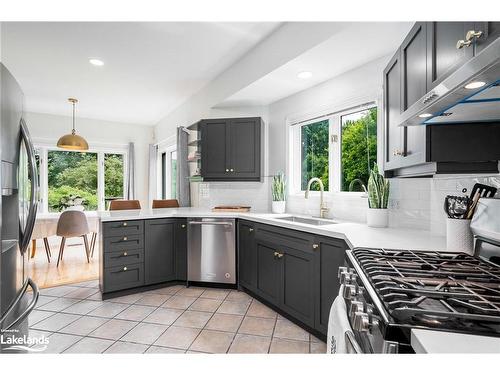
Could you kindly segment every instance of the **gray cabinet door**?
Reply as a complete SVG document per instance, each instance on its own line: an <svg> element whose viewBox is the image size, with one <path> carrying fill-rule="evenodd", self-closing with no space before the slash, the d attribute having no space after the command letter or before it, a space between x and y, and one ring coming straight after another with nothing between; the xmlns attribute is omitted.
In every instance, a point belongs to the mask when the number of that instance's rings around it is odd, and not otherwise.
<svg viewBox="0 0 500 375"><path fill-rule="evenodd" d="M233 179L260 179L260 152L261 122L260 118L243 118L241 119L231 119L229 123L228 132L229 146L230 156L229 161L230 177Z"/></svg>
<svg viewBox="0 0 500 375"><path fill-rule="evenodd" d="M339 292L340 284L338 277L338 268L344 265L345 261L345 252L348 247L344 241L325 237L316 237L315 242L318 246L316 250L315 278L314 287L315 297L316 303L314 328L325 335L327 334L329 314L333 302Z"/></svg>
<svg viewBox="0 0 500 375"><path fill-rule="evenodd" d="M493 41L500 37L500 22L474 22L474 30L483 32L482 36L476 40L476 54L486 47Z"/></svg>
<svg viewBox="0 0 500 375"><path fill-rule="evenodd" d="M187 226L186 219L176 219L175 228L175 252L176 274L176 279L182 281L187 280Z"/></svg>
<svg viewBox="0 0 500 375"><path fill-rule="evenodd" d="M176 279L175 248L175 219L156 219L145 221L145 244L144 248L145 258L145 284L151 284L169 281Z"/></svg>
<svg viewBox="0 0 500 375"><path fill-rule="evenodd" d="M426 23L421 22L417 22L405 39L401 47L401 61L402 113L427 93L427 68L426 70L427 59ZM403 154L401 160L401 165L414 165L425 162L425 127L404 127L404 141Z"/></svg>
<svg viewBox="0 0 500 375"><path fill-rule="evenodd" d="M274 244L258 240L256 243L257 267L257 280L255 292L263 298L276 306L279 306L281 291L282 290L281 263L275 254L277 251Z"/></svg>
<svg viewBox="0 0 500 375"><path fill-rule="evenodd" d="M201 173L204 179L223 179L228 177L229 171L229 141L227 128L228 129L229 119L216 119L214 120L203 120L200 124L201 150Z"/></svg>
<svg viewBox="0 0 500 375"><path fill-rule="evenodd" d="M257 260L255 242L255 233L254 224L249 222L240 221L238 225L238 261L239 283L243 286L253 291L255 291L257 275Z"/></svg>
<svg viewBox="0 0 500 375"><path fill-rule="evenodd" d="M385 131L386 142L385 143L385 164L384 169L387 170L398 168L401 158L398 154L403 152L403 129L398 127L399 117L401 113L401 77L400 50L392 57L384 71L384 109Z"/></svg>
<svg viewBox="0 0 500 375"><path fill-rule="evenodd" d="M475 25L471 22L427 22L427 86L429 91L436 86L473 56L474 46L457 49L456 45L459 40L464 40L468 30L473 30Z"/></svg>
<svg viewBox="0 0 500 375"><path fill-rule="evenodd" d="M285 247L282 251L283 256L277 259L281 263L283 279L283 285L282 296L279 307L284 311L311 327L314 327L314 304L315 300L314 289L314 275L315 269L314 254L310 251L304 251Z"/></svg>

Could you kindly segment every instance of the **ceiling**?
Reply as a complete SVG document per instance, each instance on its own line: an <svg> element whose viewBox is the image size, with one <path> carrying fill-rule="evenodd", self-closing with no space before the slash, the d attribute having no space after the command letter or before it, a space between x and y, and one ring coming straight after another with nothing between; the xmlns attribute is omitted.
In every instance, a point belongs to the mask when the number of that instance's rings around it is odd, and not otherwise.
<svg viewBox="0 0 500 375"><path fill-rule="evenodd" d="M18 80L26 96L27 111L71 116L71 108L66 98L75 97L79 99L77 110L80 117L149 125L153 125L235 62L278 27L281 23L249 22L233 23L199 22L192 23L182 22L129 22L5 22L2 26L2 61ZM88 64L89 57L104 60L104 66L99 67Z"/></svg>
<svg viewBox="0 0 500 375"><path fill-rule="evenodd" d="M381 57L391 55L395 52L412 26L413 22L347 22L341 24L341 30L324 42L312 48L303 54L285 64L221 102L217 107L225 107L255 105L266 105L318 84ZM297 74L303 71L308 71L312 73L312 77L307 79L298 79Z"/></svg>

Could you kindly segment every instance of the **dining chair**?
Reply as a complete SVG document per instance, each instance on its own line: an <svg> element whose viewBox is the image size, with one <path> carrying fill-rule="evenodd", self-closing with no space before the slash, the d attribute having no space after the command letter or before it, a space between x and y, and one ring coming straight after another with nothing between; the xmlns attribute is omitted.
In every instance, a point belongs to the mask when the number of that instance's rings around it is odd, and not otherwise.
<svg viewBox="0 0 500 375"><path fill-rule="evenodd" d="M63 256L66 238L83 237L84 241L86 257L88 263L90 262L89 257L89 247L87 235L90 232L86 216L82 211L71 210L61 213L58 221L56 234L62 238L60 248L57 264L57 268L60 262L63 258Z"/></svg>
<svg viewBox="0 0 500 375"><path fill-rule="evenodd" d="M110 211L115 210L126 210L137 209L141 209L140 201L138 200L114 200L110 202L110 206L109 209Z"/></svg>
<svg viewBox="0 0 500 375"><path fill-rule="evenodd" d="M153 209L158 208L178 208L179 206L178 200L176 199L167 199L165 200L153 200L152 207Z"/></svg>

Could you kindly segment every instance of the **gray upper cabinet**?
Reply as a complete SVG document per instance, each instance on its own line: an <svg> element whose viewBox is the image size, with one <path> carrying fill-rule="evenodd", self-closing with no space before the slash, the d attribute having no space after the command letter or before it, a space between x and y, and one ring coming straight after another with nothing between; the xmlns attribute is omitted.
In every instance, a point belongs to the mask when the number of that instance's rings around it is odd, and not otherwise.
<svg viewBox="0 0 500 375"><path fill-rule="evenodd" d="M476 40L476 53L480 52L480 51L486 47L493 41L500 37L500 22L474 22L474 31L478 32L480 31L484 34Z"/></svg>
<svg viewBox="0 0 500 375"><path fill-rule="evenodd" d="M473 47L457 48L457 41L465 39L468 30L474 30L474 22L427 22L427 86L428 90L432 89L468 60L473 57Z"/></svg>
<svg viewBox="0 0 500 375"><path fill-rule="evenodd" d="M155 219L155 220L145 220L145 244L144 248L145 254L145 284L151 284L176 280L175 245L176 219Z"/></svg>
<svg viewBox="0 0 500 375"><path fill-rule="evenodd" d="M228 119L221 119L201 120L199 124L201 144L201 175L205 181L261 181L261 132L262 122L261 118L230 118Z"/></svg>
<svg viewBox="0 0 500 375"><path fill-rule="evenodd" d="M401 113L401 109L400 62L400 51L398 51L392 58L384 71L384 112L386 136L385 153L385 169L390 170L398 167L400 159L399 154L403 152L403 129L398 126L398 119Z"/></svg>

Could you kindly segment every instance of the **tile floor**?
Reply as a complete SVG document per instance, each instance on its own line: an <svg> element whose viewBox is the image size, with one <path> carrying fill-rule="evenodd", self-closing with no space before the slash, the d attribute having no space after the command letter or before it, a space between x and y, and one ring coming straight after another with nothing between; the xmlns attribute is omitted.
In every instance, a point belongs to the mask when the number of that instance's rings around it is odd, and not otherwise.
<svg viewBox="0 0 500 375"><path fill-rule="evenodd" d="M75 284L42 289L37 307L29 317L30 336L48 336L49 344L45 353L326 353L326 345L320 340L243 292L208 288L174 286L102 301L96 280Z"/></svg>

